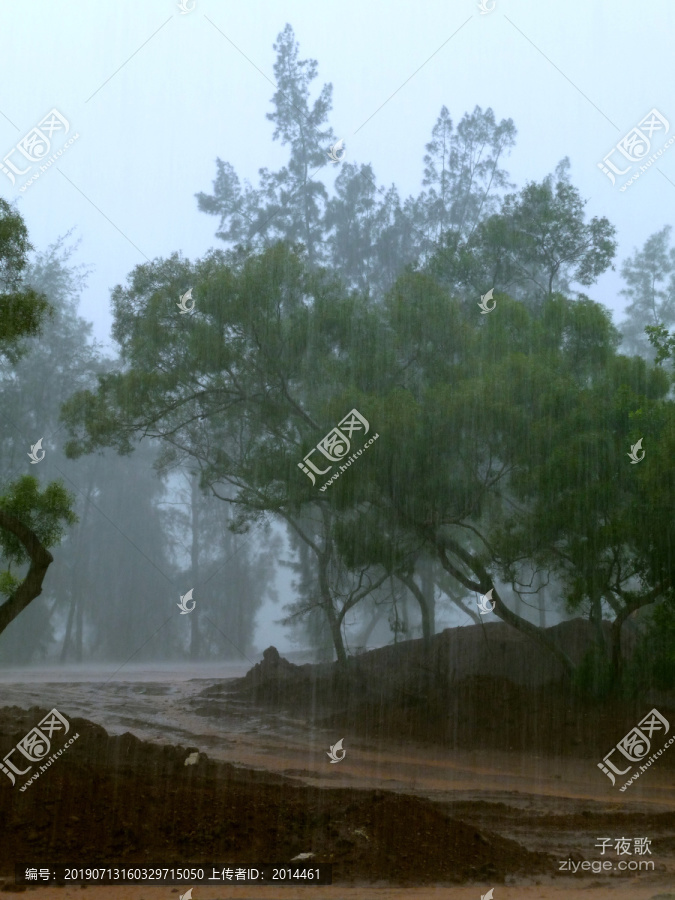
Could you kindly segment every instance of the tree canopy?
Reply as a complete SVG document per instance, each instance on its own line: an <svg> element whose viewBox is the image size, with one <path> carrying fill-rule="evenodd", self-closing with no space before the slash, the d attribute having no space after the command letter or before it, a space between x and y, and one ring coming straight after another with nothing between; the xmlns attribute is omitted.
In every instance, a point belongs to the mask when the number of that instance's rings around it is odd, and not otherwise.
<svg viewBox="0 0 675 900"><path fill-rule="evenodd" d="M0 608L0 634L41 592L44 578L53 558L48 548L57 544L62 538L65 526L74 524L76 518L71 508L73 499L61 482L52 482L41 491L37 477L25 475L4 484L0 498L0 550L10 566L0 573L0 592L7 598ZM15 364L28 350L28 339L39 335L45 319L52 311L45 296L26 284L24 278L31 247L23 218L8 204L0 198L0 351L5 358L5 372L0 366L0 381L8 377L7 364ZM22 576L12 574L11 563L29 568Z"/></svg>

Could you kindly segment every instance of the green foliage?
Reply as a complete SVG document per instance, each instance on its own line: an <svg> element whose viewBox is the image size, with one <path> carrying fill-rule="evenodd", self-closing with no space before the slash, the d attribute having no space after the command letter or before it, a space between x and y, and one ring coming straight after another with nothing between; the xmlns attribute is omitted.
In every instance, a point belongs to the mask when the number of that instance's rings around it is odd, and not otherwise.
<svg viewBox="0 0 675 900"><path fill-rule="evenodd" d="M584 655L581 662L575 670L572 681L573 689L584 697L591 697L597 700L603 700L615 693L618 687L616 680L606 653L594 644Z"/></svg>
<svg viewBox="0 0 675 900"><path fill-rule="evenodd" d="M40 492L38 480L34 477L26 475L11 483L0 497L0 509L18 519L35 534L43 545L48 548L60 542L65 530L65 526L75 524L78 520L71 508L75 497L68 492L60 481L50 483L44 490ZM23 563L29 560L26 550L16 536L3 529L0 533L0 547L4 556L13 562Z"/></svg>
<svg viewBox="0 0 675 900"><path fill-rule="evenodd" d="M276 173L262 169L259 187L243 186L231 166L219 160L213 196L198 195L201 210L220 216L219 236L239 249L191 263L177 256L135 268L127 284L113 291L114 331L124 366L99 378L98 391L80 392L63 407L71 431L70 456L111 445L126 454L141 436L155 436L163 442L162 466L186 457L198 461L202 482L240 507L230 526L242 531L271 514L307 524L306 542L323 567L323 604L330 567L365 568L411 573L422 555L444 561L445 545L454 547L447 575L474 590L477 577L517 581L526 566L553 573L573 610L626 612L660 598L673 578L675 485L672 470L675 418L667 373L617 354L619 335L607 310L583 294L571 300L570 285L590 286L613 263L616 231L605 217L587 220L584 203L564 159L549 176L499 200L496 191L511 187L500 164L515 138L514 124L478 107L455 127L445 106L434 127L424 160L424 194L402 201L395 187L378 191L370 165L342 164L333 199L314 177L334 136L327 124L331 101L330 84L310 101L317 63L301 59L293 31L288 25L275 43L277 90L273 98L274 139L289 147L289 163ZM352 470L321 495L299 469L300 461L353 406L359 409L380 437ZM582 664L578 682L599 694L608 689L608 663L599 649ZM176 298L192 286L197 304L193 316L176 317ZM650 462L633 468L626 451L642 437ZM498 311L481 317L476 301L492 288ZM306 576L302 602L306 610L319 592Z"/></svg>
<svg viewBox="0 0 675 900"><path fill-rule="evenodd" d="M556 167L555 176L549 175L539 184L531 182L517 196L511 195L505 201L503 215L509 222L516 252L531 282L539 293L550 296L554 286L566 290L569 279L586 286L592 284L610 265L616 251L615 229L605 217L599 219L595 217L588 223L584 222L584 203L578 189L569 182L569 162L566 158Z"/></svg>
<svg viewBox="0 0 675 900"><path fill-rule="evenodd" d="M28 253L32 249L22 217L5 200L0 200L0 355L15 366L11 376L0 370L0 381L7 381L2 398L5 413L20 391L17 369L21 360L28 352L28 345L24 339L39 335L47 313L53 317L53 310L44 294L40 293L28 284ZM71 525L77 520L71 508L74 499L58 481L40 491L37 478L24 476L6 486L0 498L0 509L14 517L48 548L60 541L66 525ZM30 559L27 549L17 536L5 529L0 529L0 552L9 563L24 564ZM0 573L0 593L10 597L22 583L8 569ZM12 442L2 435L3 457L8 460L7 444ZM50 389L41 385L43 394Z"/></svg>
<svg viewBox="0 0 675 900"><path fill-rule="evenodd" d="M16 289L21 285L24 272L28 263L28 254L32 247L29 242L27 228L19 212L12 208L8 202L0 198L0 287L3 291Z"/></svg>
<svg viewBox="0 0 675 900"><path fill-rule="evenodd" d="M671 358L673 363L675 363L675 332L669 335L667 327L662 322L657 325L645 327L645 331L651 344L657 351L655 363L660 364L667 359Z"/></svg>
<svg viewBox="0 0 675 900"><path fill-rule="evenodd" d="M634 653L626 668L625 681L628 689L635 695L651 689L667 691L675 689L675 600L671 599L656 605L646 615L642 632Z"/></svg>
<svg viewBox="0 0 675 900"><path fill-rule="evenodd" d="M0 198L0 355L14 363L27 351L22 338L38 336L45 318L51 311L50 305L42 294L25 285L24 277L28 262L28 254L32 247L28 240L27 230L22 218L5 200Z"/></svg>
<svg viewBox="0 0 675 900"><path fill-rule="evenodd" d="M8 569L4 571L0 571L0 595L8 597L14 594L17 588L20 584L21 580L15 577Z"/></svg>
<svg viewBox="0 0 675 900"><path fill-rule="evenodd" d="M0 294L0 353L13 363L17 362L26 351L26 344L20 339L39 336L46 315L50 313L51 308L45 298L32 289L12 292Z"/></svg>
<svg viewBox="0 0 675 900"><path fill-rule="evenodd" d="M378 566L387 571L413 571L419 553L438 553L438 540L449 533L478 556L494 575L513 581L523 565L535 563L555 574L574 610L588 609L592 598L609 595L618 610L639 600L630 580L638 576L657 593L672 575L675 486L670 459L675 446L675 417L665 372L616 354L618 335L606 310L586 297L573 301L555 292L534 310L497 291L498 312L486 317L455 300L428 273L405 271L382 303L345 294L329 273L312 270L297 249L279 244L235 267L215 255L193 267L176 259L137 268L126 290L115 290L116 330L128 370L101 377L99 391L76 395L65 407L75 454L110 444L126 452L140 433L161 436L168 447L199 459L204 484L225 484L242 511L232 525L241 530L270 513L291 514L322 503L336 518L331 537L347 567ZM350 472L319 497L297 463L352 406L364 414L380 437ZM188 320L176 320L174 297L193 282L199 310ZM643 436L650 462L636 471L626 458L629 446ZM597 659L585 664L582 676L602 691L603 676Z"/></svg>
<svg viewBox="0 0 675 900"><path fill-rule="evenodd" d="M589 286L610 266L616 252L615 229L605 217L585 220L584 203L578 190L569 180L569 161L565 159L540 183L530 182L520 192L507 195L499 210L478 220L476 226L465 239L457 231L446 236L445 243L430 259L428 264L430 272L449 287L453 294L465 297L469 294L483 293L489 288L502 291L536 309L556 292L569 294L571 282Z"/></svg>

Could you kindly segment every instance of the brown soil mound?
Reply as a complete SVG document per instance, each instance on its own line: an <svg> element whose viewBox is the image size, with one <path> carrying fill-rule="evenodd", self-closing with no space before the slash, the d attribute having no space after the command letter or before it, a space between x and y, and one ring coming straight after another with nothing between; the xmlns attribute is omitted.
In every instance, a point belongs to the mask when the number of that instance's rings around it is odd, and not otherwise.
<svg viewBox="0 0 675 900"><path fill-rule="evenodd" d="M111 738L102 727L81 719L72 719L71 727L80 737L56 763L23 793L8 783L0 787L0 820L3 825L0 846L0 871L9 876L16 861L32 864L110 865L116 863L164 866L214 862L238 865L287 864L300 852L314 852L316 862L333 863L333 882L380 881L403 885L484 880L502 884L508 875L550 871L552 862L546 854L529 852L515 842L450 817L440 805L421 799L379 791L329 790L298 786L282 778L211 761L201 753L196 765L185 766L185 759L195 748L156 746L127 734ZM11 747L47 713L45 709L0 708L0 746Z"/></svg>
<svg viewBox="0 0 675 900"><path fill-rule="evenodd" d="M243 678L203 692L210 699L233 691L257 704L297 712L323 725L378 740L403 739L437 743L449 748L529 751L535 754L600 758L655 705L672 722L675 718L675 698L672 694L637 698L594 700L576 693L555 657L502 622L448 630L435 636L427 653L420 639L374 650L350 659L346 673L341 673L335 664L296 666L280 657L274 646L265 651L263 660ZM547 630L577 664L593 641L587 622L575 619Z"/></svg>

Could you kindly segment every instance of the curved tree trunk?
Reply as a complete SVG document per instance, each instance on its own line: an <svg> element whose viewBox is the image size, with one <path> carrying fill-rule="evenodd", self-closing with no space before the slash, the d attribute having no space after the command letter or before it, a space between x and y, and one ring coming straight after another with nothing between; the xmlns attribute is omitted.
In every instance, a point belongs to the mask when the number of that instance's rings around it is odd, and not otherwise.
<svg viewBox="0 0 675 900"><path fill-rule="evenodd" d="M322 592L322 605L327 617L336 654L338 665L342 668L346 668L348 663L347 656L341 630L341 620L336 616L330 591Z"/></svg>
<svg viewBox="0 0 675 900"><path fill-rule="evenodd" d="M446 571L467 588L484 594L491 590L493 591L492 598L495 603L494 613L502 620L547 649L561 664L570 677L574 671L574 666L568 654L550 638L546 632L515 613L504 604L492 582L492 578L480 560L451 537L442 536L437 539L437 550L440 561ZM448 559L447 551L453 553L469 570L479 580L473 581Z"/></svg>
<svg viewBox="0 0 675 900"><path fill-rule="evenodd" d="M0 608L0 635L15 618L37 597L41 594L43 581L49 566L53 561L53 556L42 544L33 531L12 515L0 510L0 526L13 534L23 545L31 561L30 567L24 579L17 589Z"/></svg>

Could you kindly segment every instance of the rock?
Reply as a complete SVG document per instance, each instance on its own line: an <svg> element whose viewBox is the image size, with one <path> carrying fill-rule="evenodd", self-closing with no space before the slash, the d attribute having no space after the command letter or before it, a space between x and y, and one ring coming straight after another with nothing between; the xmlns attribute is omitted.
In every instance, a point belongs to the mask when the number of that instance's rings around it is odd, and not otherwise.
<svg viewBox="0 0 675 900"><path fill-rule="evenodd" d="M274 646L269 646L263 653L263 665L278 665L281 659L280 655L278 651Z"/></svg>

